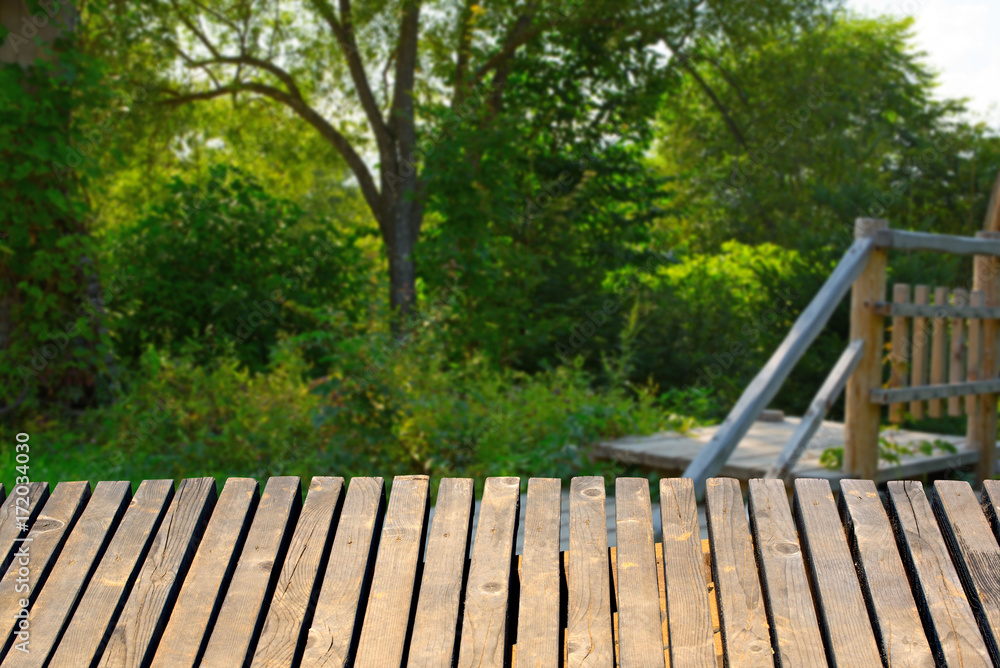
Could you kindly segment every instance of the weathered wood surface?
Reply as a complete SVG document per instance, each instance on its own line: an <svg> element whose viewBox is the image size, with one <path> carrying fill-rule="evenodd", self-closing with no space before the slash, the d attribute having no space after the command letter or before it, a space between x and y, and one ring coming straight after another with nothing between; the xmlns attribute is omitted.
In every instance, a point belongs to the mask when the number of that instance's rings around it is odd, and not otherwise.
<svg viewBox="0 0 1000 668"><path fill-rule="evenodd" d="M875 236L875 242L879 248L890 248L898 250L939 252L966 255L984 255L1000 257L1000 240L988 238L979 238L918 232L894 229L878 231Z"/></svg>
<svg viewBox="0 0 1000 668"><path fill-rule="evenodd" d="M996 536L1000 481L986 481L980 502L967 482L938 481L929 501L919 483L890 482L884 502L872 481L844 480L838 506L827 480L797 480L793 508L780 480L751 480L746 502L738 480L714 478L707 484L707 541L701 539L692 480L663 479L658 484L663 543L657 545L648 479L617 479L614 499L605 499L605 478L575 478L570 482L568 527L561 512L560 480L490 478L476 512L473 480L441 480L432 523L427 523L433 480L419 475L395 477L388 499L381 478L354 478L347 487L341 478L313 477L304 505L298 478L271 478L259 499L256 480L230 479L216 502L214 479L184 479L174 494L172 481L146 481L129 504L129 483L99 483L89 496L87 483L63 483L42 503L33 526L18 537L32 548L27 627L8 622L1 666L514 666L686 667L745 666L984 666L1000 664L1000 550ZM19 555L0 582L0 611L14 619L23 604L11 588L21 565ZM519 499L527 482L524 555L515 557ZM613 503L616 546L609 549L608 503ZM569 529L570 551L559 554L559 530ZM478 526L469 559L473 519Z"/></svg>

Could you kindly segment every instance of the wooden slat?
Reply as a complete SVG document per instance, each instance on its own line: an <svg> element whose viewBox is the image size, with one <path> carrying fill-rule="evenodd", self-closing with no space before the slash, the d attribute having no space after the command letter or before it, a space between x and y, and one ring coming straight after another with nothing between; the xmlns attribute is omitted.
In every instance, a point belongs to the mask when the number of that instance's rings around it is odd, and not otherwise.
<svg viewBox="0 0 1000 668"><path fill-rule="evenodd" d="M716 663L710 602L706 583L697 509L692 481L681 477L660 480L660 507L663 542L663 553L670 655L671 665L695 668L716 668Z"/></svg>
<svg viewBox="0 0 1000 668"><path fill-rule="evenodd" d="M933 304L878 302L872 306L872 311L878 315L909 318L930 318L995 319L1000 318L1000 308L978 305L974 302L970 305L941 305Z"/></svg>
<svg viewBox="0 0 1000 668"><path fill-rule="evenodd" d="M803 559L784 484L781 480L755 480L749 480L749 515L764 594L767 600L767 613L775 656L775 664L780 667L826 666L823 644Z"/></svg>
<svg viewBox="0 0 1000 668"><path fill-rule="evenodd" d="M771 467L765 477L785 479L794 467L809 441L820 427L828 411L836 401L863 357L864 341L860 339L850 343L844 351L818 392L790 438L783 448L777 460Z"/></svg>
<svg viewBox="0 0 1000 668"><path fill-rule="evenodd" d="M712 568L717 598L724 653L728 666L773 666L772 652L764 601L754 558L754 548L751 540L739 482L733 479L713 478L708 481L706 493L706 510L711 549Z"/></svg>
<svg viewBox="0 0 1000 668"><path fill-rule="evenodd" d="M576 477L571 480L569 550L566 555L567 565L568 608L567 621L567 666L611 668L614 664L614 650L610 601L610 590L604 480L600 477Z"/></svg>
<svg viewBox="0 0 1000 668"><path fill-rule="evenodd" d="M561 587L560 562L561 484L560 479L529 478L525 519L517 637L517 665L533 667L558 666L562 649L560 638Z"/></svg>
<svg viewBox="0 0 1000 668"><path fill-rule="evenodd" d="M164 628L180 587L216 500L215 478L197 478L182 481L156 534L147 556L99 662L102 667L136 667L148 665Z"/></svg>
<svg viewBox="0 0 1000 668"><path fill-rule="evenodd" d="M800 537L819 614L820 627L827 650L827 658L831 666L878 666L881 660L855 567L828 481L820 479L797 479L795 483L795 510Z"/></svg>
<svg viewBox="0 0 1000 668"><path fill-rule="evenodd" d="M890 248L900 250L941 252L964 255L983 255L1000 256L1000 241L992 239L982 239L953 235L947 235L899 230L881 230L876 235L876 242L879 247Z"/></svg>
<svg viewBox="0 0 1000 668"><path fill-rule="evenodd" d="M874 249L872 238L859 238L850 247L826 282L808 306L804 309L788 334L768 361L747 387L718 430L685 470L684 477L693 478L697 494L703 494L706 480L720 471L736 446L776 394L798 361L826 325L836 306L847 293L853 282L864 270Z"/></svg>
<svg viewBox="0 0 1000 668"><path fill-rule="evenodd" d="M891 666L905 668L932 668L935 664L897 547L891 527L874 482L862 480L841 480L840 510L870 613L874 632L883 658L892 657Z"/></svg>
<svg viewBox="0 0 1000 668"><path fill-rule="evenodd" d="M429 479L426 475L395 476L384 523L369 598L354 665L361 668L403 665L412 610L416 600L416 584L423 551L429 496Z"/></svg>
<svg viewBox="0 0 1000 668"><path fill-rule="evenodd" d="M965 371L965 320L961 318L952 318L951 323L951 332L949 366L949 383L957 385L963 383ZM958 395L949 396L948 407L948 416L960 416L962 412L962 403ZM968 306L968 291L964 289L954 289L953 294L953 303L957 306Z"/></svg>
<svg viewBox="0 0 1000 668"><path fill-rule="evenodd" d="M215 507L183 583L152 662L154 668L189 668L198 665L247 535L258 500L258 484L256 480L245 478L229 478L226 483Z"/></svg>
<svg viewBox="0 0 1000 668"><path fill-rule="evenodd" d="M359 636L367 598L367 593L378 547L385 504L385 494L383 478L352 478L347 492L316 607L302 661L302 666L322 666L335 668L346 665Z"/></svg>
<svg viewBox="0 0 1000 668"><path fill-rule="evenodd" d="M915 316L913 320L912 331L911 387L919 387L927 384L927 358L929 335L926 316ZM930 288L926 285L916 285L914 291L914 301L916 306L925 306L929 304ZM924 419L924 401L916 400L910 403L909 410L915 420Z"/></svg>
<svg viewBox="0 0 1000 668"><path fill-rule="evenodd" d="M248 662L255 648L265 618L266 606L274 590L287 548L302 505L300 479L294 476L270 477L261 496L254 519L201 661L198 665L225 667Z"/></svg>
<svg viewBox="0 0 1000 668"><path fill-rule="evenodd" d="M945 370L947 355L947 344L948 340L946 316L935 314L933 322L931 357L930 384L935 385L944 384L946 380ZM948 305L948 292L946 287L936 287L934 293L934 306L940 308ZM941 399L930 399L928 405L928 413L930 417L942 417L944 412Z"/></svg>
<svg viewBox="0 0 1000 668"><path fill-rule="evenodd" d="M967 367L966 380L970 382L985 380L980 376L982 337L982 324L978 318L969 318L967 322L968 337L967 342ZM973 290L970 294L970 302L973 307L981 307L984 302L983 292L979 290ZM977 401L975 396L968 395L966 399L966 414L972 416L977 414Z"/></svg>
<svg viewBox="0 0 1000 668"><path fill-rule="evenodd" d="M85 591L78 606L50 660L49 666L74 668L90 664L100 656L148 551L174 492L173 480L147 480L141 484Z"/></svg>
<svg viewBox="0 0 1000 668"><path fill-rule="evenodd" d="M968 421L966 447L981 452L976 468L976 484L993 477L997 454L996 449L996 440L998 425L997 394L976 396L975 413L979 419ZM1000 259L995 257L977 256L974 260L974 288L982 291L985 307L1000 308ZM982 329L981 338L980 380L997 379L1000 372L1000 358L997 347L1000 336L1000 321L993 319L982 319L981 324ZM987 238L1000 239L1000 231L984 231L977 232L977 238Z"/></svg>
<svg viewBox="0 0 1000 668"><path fill-rule="evenodd" d="M888 483L887 507L896 532L904 563L907 568L932 649L940 665L968 667L992 665L958 575L951 561L941 533L920 483L916 481L892 481Z"/></svg>
<svg viewBox="0 0 1000 668"><path fill-rule="evenodd" d="M617 478L616 485L617 592L619 639L619 660L622 665L650 668L664 668L664 651L658 598L651 593L657 590L656 560L648 479L643 478Z"/></svg>
<svg viewBox="0 0 1000 668"><path fill-rule="evenodd" d="M938 480L934 485L934 509L960 579L964 584L970 605L978 623L994 665L1000 665L1000 567L1000 548L980 507L973 489L967 482Z"/></svg>
<svg viewBox="0 0 1000 668"><path fill-rule="evenodd" d="M471 560L462 626L458 664L459 668L503 668L509 659L507 655L508 643L509 587L517 530L520 482L516 477L486 479Z"/></svg>
<svg viewBox="0 0 1000 668"><path fill-rule="evenodd" d="M32 603L39 594L39 583L44 581L55 562L60 550L85 507L90 495L89 482L59 482L36 518L25 540L17 544L11 564L0 582L0 639L5 653L14 639L11 635L20 620L14 616L20 614L22 600ZM18 571L23 566L29 569L26 577ZM30 631L19 639L30 640Z"/></svg>
<svg viewBox="0 0 1000 668"><path fill-rule="evenodd" d="M908 319L902 316L894 316L892 320L890 368L889 387L895 389L906 387L908 375L907 371L908 353L907 348L910 340L908 330ZM895 284L893 288L893 304L907 304L910 299L910 286L906 284ZM897 425L903 421L905 405L896 399L889 407L889 421Z"/></svg>
<svg viewBox="0 0 1000 668"><path fill-rule="evenodd" d="M22 667L42 665L54 647L89 580L93 570L129 505L130 487L129 482L100 482L96 486L92 497L67 538L42 588L37 595L30 612L30 628L28 634L29 645L30 653L13 649L8 652L2 665ZM142 502L147 503L150 489L146 488Z"/></svg>
<svg viewBox="0 0 1000 668"><path fill-rule="evenodd" d="M982 493L981 506L986 517L989 522L995 538L1000 542L1000 480L985 480L982 486Z"/></svg>
<svg viewBox="0 0 1000 668"><path fill-rule="evenodd" d="M274 595L269 605L266 618L252 663L254 667L278 668L296 665L304 645L319 589L320 576L325 570L343 495L343 478L316 476L311 479L309 490L287 552Z"/></svg>
<svg viewBox="0 0 1000 668"><path fill-rule="evenodd" d="M904 388L896 390L872 390L871 395L871 400L876 403L883 404L937 398L959 397L1000 392L1000 380L991 380L939 385L930 385L919 388Z"/></svg>
<svg viewBox="0 0 1000 668"><path fill-rule="evenodd" d="M0 572L5 572L9 566L18 545L17 539L26 535L28 529L36 518L49 495L48 482L32 482L25 485L16 485L0 507Z"/></svg>
<svg viewBox="0 0 1000 668"><path fill-rule="evenodd" d="M408 664L411 668L451 668L456 651L460 606L471 534L474 503L474 483L472 479L449 479L441 480L430 533L409 651Z"/></svg>

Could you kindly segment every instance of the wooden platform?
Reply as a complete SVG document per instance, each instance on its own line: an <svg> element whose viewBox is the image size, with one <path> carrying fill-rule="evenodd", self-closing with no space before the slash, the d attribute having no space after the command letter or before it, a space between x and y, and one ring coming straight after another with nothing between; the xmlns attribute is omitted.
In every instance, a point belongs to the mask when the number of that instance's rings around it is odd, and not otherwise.
<svg viewBox="0 0 1000 668"><path fill-rule="evenodd" d="M662 472L682 472L720 427L711 426L694 429L685 435L667 432L646 437L632 437L599 444L594 451L596 456L642 466ZM801 419L796 417L785 417L781 422L756 421L728 460L720 475L735 478L745 482L755 477L763 477L776 459ZM900 444L911 444L938 439L951 443L958 450L954 454L939 452L929 455L920 454L901 456L899 464L880 461L877 482L915 477L926 473L944 471L974 464L978 459L978 451L965 450L965 437L892 429L882 434ZM822 426L791 472L791 478L821 478L829 480L835 491L845 474L821 466L818 460L824 448L842 446L844 441L844 424L839 422L823 421Z"/></svg>
<svg viewBox="0 0 1000 668"><path fill-rule="evenodd" d="M825 479L798 479L792 505L780 480L751 480L748 509L735 479L710 479L706 494L709 540L701 541L691 480L666 478L658 482L663 543L655 543L648 480L624 477L615 481L617 548L607 548L605 484L603 478L574 478L569 488L569 551L560 552L561 483L550 479L529 479L523 556L514 556L521 479L487 479L470 556L474 501L472 480L442 479L433 521L428 524L429 480L423 476L399 476L387 500L381 478L313 477L304 504L298 478L271 478L261 494L254 479L229 479L217 500L212 478L143 482L132 496L127 482L75 483L20 485L0 508L0 550L5 566L0 584L3 666L462 666L594 666L651 667L782 666L881 666L988 666L1000 659L1000 588L996 587L999 481L987 482L982 505L965 482L939 481L927 494L919 482L890 482L884 502L871 481L843 481L839 504Z"/></svg>

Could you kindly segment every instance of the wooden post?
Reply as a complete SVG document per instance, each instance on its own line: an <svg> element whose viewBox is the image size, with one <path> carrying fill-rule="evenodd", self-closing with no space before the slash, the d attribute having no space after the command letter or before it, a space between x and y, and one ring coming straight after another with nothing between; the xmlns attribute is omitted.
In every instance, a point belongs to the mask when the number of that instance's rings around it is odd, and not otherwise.
<svg viewBox="0 0 1000 668"><path fill-rule="evenodd" d="M966 381L973 382L980 380L981 346L981 322L979 318L969 318L966 325L967 329L967 349L966 354L967 366ZM976 395L970 395L965 397L966 414L970 417L978 413L978 400ZM970 306L982 308L984 304L984 296L981 290L974 289L970 294Z"/></svg>
<svg viewBox="0 0 1000 668"><path fill-rule="evenodd" d="M964 320L960 318L951 318L951 334L949 372L949 383L963 383L965 370L964 359L965 340L964 329ZM962 404L961 397L951 397L948 401L948 416L960 416L962 412L961 408ZM968 306L968 290L958 288L953 291L953 303L957 306Z"/></svg>
<svg viewBox="0 0 1000 668"><path fill-rule="evenodd" d="M879 429L881 420L881 406L870 401L870 391L882 385L882 356L884 329L884 318L874 313L872 305L885 299L888 249L876 248L872 253L865 268L852 286L851 301L850 340L863 339L864 352L858 367L849 379L846 390L844 472L856 478L874 479L877 470ZM886 220L858 218L855 223L855 238L873 237L879 230L889 229Z"/></svg>
<svg viewBox="0 0 1000 668"><path fill-rule="evenodd" d="M933 321L933 331L931 361L931 384L944 384L946 379L945 369L947 350L947 320L943 317L935 317ZM930 417L938 418L943 416L943 403L941 399L933 399L928 402L928 413ZM936 287L934 293L934 306L948 306L948 291L946 287Z"/></svg>
<svg viewBox="0 0 1000 668"><path fill-rule="evenodd" d="M891 344L891 370L889 384L889 388L901 388L907 385L907 364L908 358L907 343L909 342L907 317L899 316L894 316L892 321ZM893 302L900 304L910 303L910 288L909 284L898 283L893 286ZM901 403L892 403L889 410L889 421L894 424L902 423L905 415L905 405Z"/></svg>
<svg viewBox="0 0 1000 668"><path fill-rule="evenodd" d="M927 384L927 356L929 333L927 326L927 319L923 317L914 317L913 322L912 333L911 386L919 387ZM926 285L916 285L914 292L914 304L925 305L929 304L930 288ZM919 400L910 401L910 412L915 420L924 419L924 402Z"/></svg>
<svg viewBox="0 0 1000 668"><path fill-rule="evenodd" d="M976 429L972 429L973 417L970 415L967 436L967 447L974 447L972 440L973 435L977 438L980 455L977 465L976 474L977 485L993 477L996 459L997 415L997 394L984 394L975 397L978 402L978 410L975 417ZM985 307L1000 307L1000 260L995 257L975 255L973 289L982 291ZM982 327L980 376L982 380L991 380L997 378L1000 361L998 353L998 334L1000 334L1000 323L995 319L982 319ZM1000 238L1000 232L985 232L977 232L977 238Z"/></svg>

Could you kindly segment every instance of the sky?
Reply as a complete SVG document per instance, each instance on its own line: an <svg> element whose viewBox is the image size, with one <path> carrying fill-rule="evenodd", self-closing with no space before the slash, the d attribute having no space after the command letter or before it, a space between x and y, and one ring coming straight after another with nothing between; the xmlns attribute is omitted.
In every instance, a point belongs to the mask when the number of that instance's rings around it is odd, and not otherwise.
<svg viewBox="0 0 1000 668"><path fill-rule="evenodd" d="M938 96L950 98L969 97L968 106L976 120L986 120L993 128L1000 128L1000 23L1000 0L847 0L847 7L866 14L889 14L897 16L913 16L915 20L916 46L927 53L927 61L939 74Z"/></svg>

